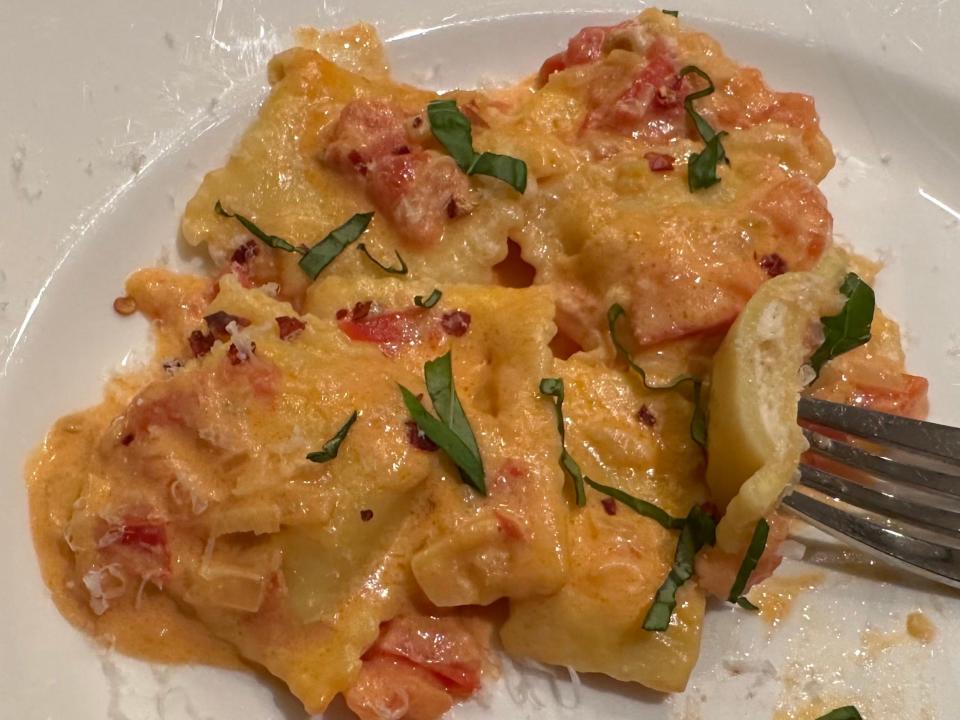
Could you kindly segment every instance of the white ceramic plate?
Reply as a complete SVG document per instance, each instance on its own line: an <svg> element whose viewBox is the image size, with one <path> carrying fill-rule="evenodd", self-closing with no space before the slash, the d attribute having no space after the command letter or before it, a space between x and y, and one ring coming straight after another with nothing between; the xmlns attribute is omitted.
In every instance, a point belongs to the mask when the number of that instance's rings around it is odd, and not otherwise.
<svg viewBox="0 0 960 720"><path fill-rule="evenodd" d="M41 582L29 537L22 474L24 458L56 416L97 401L105 374L143 357L148 346L143 322L118 319L109 309L128 272L153 263L190 264L175 242L178 217L204 171L218 165L253 113L264 91L265 61L289 42L289 29L301 23L332 27L367 18L380 27L400 77L438 87L511 79L531 71L581 25L613 21L638 12L640 6L608 0L574 0L577 8L560 11L546 0L425 0L403 3L376 0L152 2L74 2L5 3L0 30L0 157L8 158L8 182L0 186L4 230L0 237L0 505L4 517L0 529L0 716L22 719L117 720L296 719L304 714L285 690L265 680L211 669L151 666L101 651L59 617ZM904 324L911 370L931 378L932 418L960 424L960 317L955 269L960 265L960 43L960 2L887 0L779 2L677 2L685 21L714 33L733 57L761 67L774 87L812 92L840 160L825 185L840 237L889 264L878 285L882 305ZM868 720L956 719L960 688L960 604L955 593L884 572L812 536L804 561L786 561L782 576L824 573L816 591L799 591L787 620L772 628L756 617L717 605L708 613L701 660L686 694L670 699L603 679L585 677L579 689L561 674L507 665L503 679L478 701L457 709L453 717L718 720L795 717L787 711L819 696L836 704L857 703ZM938 628L937 640L924 646L903 632L907 613L922 609Z"/></svg>

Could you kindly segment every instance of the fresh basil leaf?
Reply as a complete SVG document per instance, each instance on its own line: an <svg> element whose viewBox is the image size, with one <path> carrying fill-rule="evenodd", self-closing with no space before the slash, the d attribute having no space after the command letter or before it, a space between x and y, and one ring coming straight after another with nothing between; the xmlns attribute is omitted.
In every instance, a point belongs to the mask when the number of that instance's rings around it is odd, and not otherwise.
<svg viewBox="0 0 960 720"><path fill-rule="evenodd" d="M694 408L690 426L690 433L693 440L703 447L707 445L707 422L705 404L702 400L702 389L703 381L697 377L689 374L681 374L664 384L653 385L649 382L644 369L634 361L626 347L617 336L616 327L617 322L625 313L624 309L619 303L615 303L608 308L607 317L608 327L611 340L618 354L624 358L630 368L639 374L645 388L652 390L668 390L677 388L680 384L687 381L691 382L693 391Z"/></svg>
<svg viewBox="0 0 960 720"><path fill-rule="evenodd" d="M681 529L684 525L685 519L672 516L657 505L633 496L617 488L598 483L585 476L584 481L596 490L613 498L643 516L652 519L666 529Z"/></svg>
<svg viewBox="0 0 960 720"><path fill-rule="evenodd" d="M220 201L218 200L215 205L215 212L224 217L236 219L246 230L271 248L282 250L288 252L300 253L300 250L283 238L267 234L251 221L247 218L238 214L228 212L224 210Z"/></svg>
<svg viewBox="0 0 960 720"><path fill-rule="evenodd" d="M455 390L452 369L452 351L424 364L424 375L426 387L436 413L440 420L456 434L478 459L480 452L474 434Z"/></svg>
<svg viewBox="0 0 960 720"><path fill-rule="evenodd" d="M649 631L665 631L669 627L670 619L676 606L676 591L693 575L695 554L708 544L712 546L715 542L716 526L713 519L696 504L689 511L680 534L672 568L656 595L654 601L645 618L643 628Z"/></svg>
<svg viewBox="0 0 960 720"><path fill-rule="evenodd" d="M721 141L727 133L723 132L717 133L703 117L693 108L693 101L708 96L715 92L715 87L710 77L701 69L691 64L679 70L680 79L688 74L695 74L707 82L707 87L687 95L684 101L686 113L690 117L706 145L702 152L691 154L688 160L688 185L691 192L709 187L721 180L716 173L717 166L722 162L730 164Z"/></svg>
<svg viewBox="0 0 960 720"><path fill-rule="evenodd" d="M749 611L755 612L759 612L759 608L751 602L744 596L742 596L737 599L736 604L742 608Z"/></svg>
<svg viewBox="0 0 960 720"><path fill-rule="evenodd" d="M300 267L311 279L315 279L324 268L331 262L350 244L357 240L366 229L375 214L371 212L369 213L355 214L345 223L332 231L323 239L307 251L299 262Z"/></svg>
<svg viewBox="0 0 960 720"><path fill-rule="evenodd" d="M564 386L562 378L545 378L540 380L539 389L541 394L553 398L557 427L560 436L561 446L560 464L563 470L569 475L573 482L576 504L581 507L585 506L586 500L584 481L588 479L583 474L579 466L573 458L567 451L565 445L565 425L562 406L564 399Z"/></svg>
<svg viewBox="0 0 960 720"><path fill-rule="evenodd" d="M427 309L434 307L438 303L442 296L442 292L436 288L425 298L419 294L414 297L414 305Z"/></svg>
<svg viewBox="0 0 960 720"><path fill-rule="evenodd" d="M323 463L331 460L337 457L340 446L358 417L358 411L354 411L349 418L331 439L326 442L320 451L312 452L305 457L312 462L317 463Z"/></svg>
<svg viewBox="0 0 960 720"><path fill-rule="evenodd" d="M431 415L413 393L403 386L399 386L406 407L420 431L444 452L458 467L465 482L473 487L483 495L486 495L485 476L481 458L471 450L463 440L454 431L441 421Z"/></svg>
<svg viewBox="0 0 960 720"><path fill-rule="evenodd" d="M816 719L818 720L863 720L862 716L854 706L851 705L838 708Z"/></svg>
<svg viewBox="0 0 960 720"><path fill-rule="evenodd" d="M525 190L527 183L527 167L524 161L511 157L487 152L478 153L474 150L470 120L458 108L455 100L432 100L427 106L427 113L433 135L443 146L467 175L487 175L501 180L509 184L522 194Z"/></svg>
<svg viewBox="0 0 960 720"><path fill-rule="evenodd" d="M477 155L467 171L468 175L483 175L493 177L501 180L512 186L519 193L524 193L527 185L527 166L524 161L508 156L486 152Z"/></svg>
<svg viewBox="0 0 960 720"><path fill-rule="evenodd" d="M837 315L821 318L824 334L824 341L812 356L809 363L817 375L828 361L868 342L871 337L871 329L875 307L875 294L871 287L852 271L845 278L839 291L848 298L843 308Z"/></svg>
<svg viewBox="0 0 960 720"><path fill-rule="evenodd" d="M661 12L664 14L674 16L672 17L678 18L679 16L679 11L677 10L662 10Z"/></svg>
<svg viewBox="0 0 960 720"><path fill-rule="evenodd" d="M753 535L735 579L727 598L729 602L743 605L739 602L743 600L749 603L742 595L751 574L756 568L765 548L769 531L769 525L765 519L761 518L757 523ZM757 609L751 605L749 609Z"/></svg>
<svg viewBox="0 0 960 720"><path fill-rule="evenodd" d="M359 243L356 247L358 251L362 252L372 262L383 271L392 274L404 275L408 273L408 267L399 252L395 250L396 257L400 264L399 268L385 265L378 261L372 256L364 243Z"/></svg>
<svg viewBox="0 0 960 720"><path fill-rule="evenodd" d="M472 129L470 121L459 109L455 100L433 100L427 104L427 113L433 135L454 159L462 170L467 174L475 158L472 137Z"/></svg>

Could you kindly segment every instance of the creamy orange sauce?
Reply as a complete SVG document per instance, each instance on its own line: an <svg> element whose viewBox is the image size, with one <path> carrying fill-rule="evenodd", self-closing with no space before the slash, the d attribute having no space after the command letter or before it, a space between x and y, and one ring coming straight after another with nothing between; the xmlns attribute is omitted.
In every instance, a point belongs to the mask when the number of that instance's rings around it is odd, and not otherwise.
<svg viewBox="0 0 960 720"><path fill-rule="evenodd" d="M916 611L908 614L906 622L906 630L908 635L924 644L928 644L936 638L937 632L936 627L926 614L921 611Z"/></svg>
<svg viewBox="0 0 960 720"><path fill-rule="evenodd" d="M754 587L748 595L748 599L760 608L760 616L772 627L776 627L788 617L797 598L806 591L814 590L823 582L825 575L820 571L813 571L797 575L783 575L777 574Z"/></svg>

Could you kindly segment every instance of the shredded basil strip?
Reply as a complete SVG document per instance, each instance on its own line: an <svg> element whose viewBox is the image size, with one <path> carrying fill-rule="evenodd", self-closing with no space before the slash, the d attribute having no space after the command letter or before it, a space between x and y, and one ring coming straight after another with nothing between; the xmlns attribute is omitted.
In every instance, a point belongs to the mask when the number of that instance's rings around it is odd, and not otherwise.
<svg viewBox="0 0 960 720"><path fill-rule="evenodd" d="M751 602L750 602L748 598L744 596L742 596L737 599L736 604L742 608L749 611L754 612L759 612L759 608Z"/></svg>
<svg viewBox="0 0 960 720"><path fill-rule="evenodd" d="M487 152L478 153L473 149L472 129L470 121L458 108L455 100L432 100L427 106L427 113L433 135L443 146L467 175L487 175L504 181L521 193L525 191L527 183L527 166L525 162L516 158Z"/></svg>
<svg viewBox="0 0 960 720"><path fill-rule="evenodd" d="M765 549L769 531L769 525L765 519L761 518L757 523L751 540L728 596L728 601L745 607L741 600L746 602L748 606L746 609L757 609L742 595L750 576L755 569Z"/></svg>
<svg viewBox="0 0 960 720"><path fill-rule="evenodd" d="M421 295L416 295L414 298L414 305L427 309L434 307L438 303L442 296L442 292L438 288L434 288L430 294L425 298Z"/></svg>
<svg viewBox="0 0 960 720"><path fill-rule="evenodd" d="M676 591L693 575L695 554L708 544L712 546L715 542L716 527L712 518L697 505L693 505L686 518L680 535L672 567L666 579L656 594L654 601L645 618L643 628L649 631L665 631L669 626L671 617L676 606Z"/></svg>
<svg viewBox="0 0 960 720"><path fill-rule="evenodd" d="M312 452L305 457L312 462L317 463L323 463L331 460L337 457L340 446L358 417L358 411L354 411L349 418L331 439L326 442L320 451Z"/></svg>
<svg viewBox="0 0 960 720"><path fill-rule="evenodd" d="M367 258L383 271L388 273L402 275L408 273L408 267L399 252L395 250L395 254L397 259L400 264L399 268L385 265L377 260L373 257L364 243L360 243L355 247L358 251L363 253Z"/></svg>
<svg viewBox="0 0 960 720"><path fill-rule="evenodd" d="M843 308L837 315L821 318L824 334L824 341L812 356L809 363L817 375L828 361L868 342L871 337L871 328L875 307L875 295L873 289L853 272L847 274L840 288L840 292L848 298Z"/></svg>
<svg viewBox="0 0 960 720"><path fill-rule="evenodd" d="M459 469L462 480L482 494L486 495L485 475L481 457L475 437L456 392L453 380L451 357L449 353L424 365L424 380L439 420L432 416L424 407L418 398L405 387L399 386L404 402L413 419L424 434L450 457Z"/></svg>
<svg viewBox="0 0 960 720"><path fill-rule="evenodd" d="M299 262L299 266L311 279L315 279L324 268L328 265L350 244L357 240L366 229L375 214L371 212L355 214L345 223L332 231L323 239L307 251Z"/></svg>
<svg viewBox="0 0 960 720"><path fill-rule="evenodd" d="M679 11L677 10L662 10L661 12L666 15L669 15L674 17L677 18L679 17Z"/></svg>
<svg viewBox="0 0 960 720"><path fill-rule="evenodd" d="M300 250L283 238L267 234L251 221L247 218L241 215L228 212L224 210L220 201L218 200L215 205L215 212L224 217L236 219L245 229L257 238L270 247L288 252L301 252Z"/></svg>
<svg viewBox="0 0 960 720"><path fill-rule="evenodd" d="M672 516L656 505L631 495L617 488L598 483L585 476L584 481L594 489L618 501L642 516L652 519L666 529L681 529L685 524L685 519Z"/></svg>
<svg viewBox="0 0 960 720"><path fill-rule="evenodd" d="M573 482L576 504L581 507L585 506L586 500L584 482L593 482L584 476L579 466L573 458L567 451L565 445L565 425L562 406L564 399L564 386L562 378L545 378L540 380L539 389L541 394L553 398L558 432L561 440L561 453L559 461L561 468L569 475Z"/></svg>
<svg viewBox="0 0 960 720"><path fill-rule="evenodd" d="M717 166L722 162L730 164L721 141L727 133L723 131L717 133L710 125L693 107L693 101L711 95L716 89L710 77L698 67L690 65L680 69L679 78L692 73L707 81L708 87L685 96L684 104L687 115L691 118L705 144L704 150L699 153L692 153L688 160L688 185L691 192L709 187L721 181L716 172Z"/></svg>
<svg viewBox="0 0 960 720"><path fill-rule="evenodd" d="M856 707L849 705L834 710L816 719L818 720L864 720Z"/></svg>
<svg viewBox="0 0 960 720"><path fill-rule="evenodd" d="M615 303L608 308L607 317L608 327L611 340L618 354L624 358L630 368L639 374L645 388L652 390L668 390L677 388L681 383L688 381L692 383L693 392L694 408L690 426L690 433L695 442L705 448L707 440L707 422L705 405L702 399L702 389L703 381L699 378L690 374L681 374L664 384L651 384L648 380L645 370L634 361L626 347L618 337L616 331L616 323L625 313L624 309L619 303Z"/></svg>

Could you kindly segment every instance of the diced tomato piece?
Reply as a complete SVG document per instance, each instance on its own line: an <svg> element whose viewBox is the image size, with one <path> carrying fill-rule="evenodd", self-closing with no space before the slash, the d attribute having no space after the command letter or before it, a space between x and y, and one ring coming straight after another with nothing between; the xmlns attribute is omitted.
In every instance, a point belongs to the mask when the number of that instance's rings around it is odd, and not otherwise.
<svg viewBox="0 0 960 720"><path fill-rule="evenodd" d="M161 550L166 551L167 537L165 524L147 520L127 519L122 526L122 531L119 541L121 545L136 546L153 551Z"/></svg>
<svg viewBox="0 0 960 720"><path fill-rule="evenodd" d="M440 679L451 693L463 696L469 695L479 688L484 660L484 651L474 636L470 633L459 619L452 617L401 616L384 625L379 639L370 652L371 656L386 655L405 659L417 666L430 671Z"/></svg>
<svg viewBox="0 0 960 720"><path fill-rule="evenodd" d="M436 720L445 714L453 704L453 699L444 686L433 673L401 658L383 654L364 659L359 676L355 682L344 694L347 706L362 720Z"/></svg>
<svg viewBox="0 0 960 720"><path fill-rule="evenodd" d="M367 314L359 319L348 316L338 321L338 326L351 340L374 343L384 346L397 346L414 344L420 340L424 324L424 313L418 309Z"/></svg>
<svg viewBox="0 0 960 720"><path fill-rule="evenodd" d="M545 82L552 73L563 70L569 67L594 61L602 57L604 45L608 34L614 28L611 26L594 26L583 28L569 40L566 50L547 59L543 64L539 72L540 83Z"/></svg>
<svg viewBox="0 0 960 720"><path fill-rule="evenodd" d="M827 208L826 199L814 182L804 176L793 176L773 186L755 206L757 212L769 220L777 232L786 242L777 249L777 253L791 270L808 270L820 257L828 245L832 236L832 217Z"/></svg>
<svg viewBox="0 0 960 720"><path fill-rule="evenodd" d="M371 163L409 145L404 126L405 114L401 109L385 100L364 100L352 101L344 107L336 124L333 137L325 152L326 162L344 172L364 174Z"/></svg>
<svg viewBox="0 0 960 720"><path fill-rule="evenodd" d="M648 163L649 169L653 172L667 172L674 170L674 158L670 155L654 152L647 152L644 156Z"/></svg>
<svg viewBox="0 0 960 720"><path fill-rule="evenodd" d="M739 553L733 554L723 552L714 547L697 555L695 562L695 571L700 588L720 599L726 600L734 583L742 562L746 547ZM779 566L783 559L779 552L780 547L789 534L790 528L790 520L774 514L768 520L770 526L766 546L756 567L750 576L744 590L744 594L753 586L770 577Z"/></svg>
<svg viewBox="0 0 960 720"><path fill-rule="evenodd" d="M399 232L408 239L421 244L431 244L439 239L448 221L471 210L475 204L470 195L470 181L451 157L434 152L418 150L407 154L384 157L371 166L367 175L368 191L373 202L391 221Z"/></svg>

